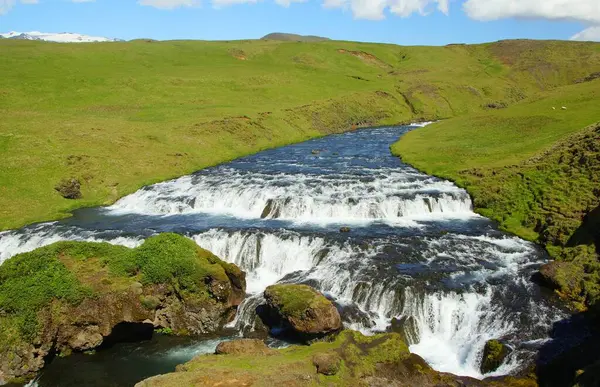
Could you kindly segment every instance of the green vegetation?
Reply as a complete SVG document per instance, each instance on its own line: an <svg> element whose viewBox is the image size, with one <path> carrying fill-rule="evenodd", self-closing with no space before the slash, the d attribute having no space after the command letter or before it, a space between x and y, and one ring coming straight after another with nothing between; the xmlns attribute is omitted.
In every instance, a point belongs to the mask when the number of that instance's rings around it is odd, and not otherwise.
<svg viewBox="0 0 600 387"><path fill-rule="evenodd" d="M473 379L461 378L436 372L421 358L410 353L407 346L397 334L383 334L367 337L357 332L342 331L333 342L318 342L308 346L293 346L279 350L273 350L256 348L253 342L246 352L239 350L231 354L221 355L202 355L177 368L177 372L148 379L138 384L137 387L195 385L310 386L322 385L329 386L387 386L391 385L432 387L437 386L462 386L466 384L476 386L536 386L535 381L527 379L504 378L496 381L482 382Z"/></svg>
<svg viewBox="0 0 600 387"><path fill-rule="evenodd" d="M200 42L186 41L159 42L143 41L73 45L3 39L0 43L0 116L0 158L0 229L12 228L33 222L64 217L75 208L111 203L145 185L181 175L257 151L357 127L490 113L499 119L517 103L532 100L598 72L600 45L592 43L514 41L472 46L417 47L330 41L312 43L271 41ZM571 102L567 114L578 105L589 105L590 90L578 101ZM65 196L81 199L67 199L54 189L65 187L61 182L71 182ZM562 127L562 122L541 120L537 125ZM592 90L593 81L576 85ZM556 105L560 107L560 96L556 95Z"/></svg>
<svg viewBox="0 0 600 387"><path fill-rule="evenodd" d="M302 285L282 284L269 286L265 291L265 296L269 299L272 304L277 305L280 312L287 317L299 319L303 317L305 312L310 309L315 310L321 310L330 306L332 302L310 286Z"/></svg>
<svg viewBox="0 0 600 387"><path fill-rule="evenodd" d="M226 270L232 265L226 264L209 252L198 247L193 241L175 234L162 234L148 239L139 247L134 249L102 243L78 242L60 242L26 253L17 255L0 265L0 336L2 345L9 345L20 337L29 342L39 333L38 314L54 302L76 305L88 298L129 289L137 282L144 284L169 284L179 295L196 299L221 296L209 288L212 281L229 281ZM155 296L141 296L140 303L149 310L155 309L159 302Z"/></svg>

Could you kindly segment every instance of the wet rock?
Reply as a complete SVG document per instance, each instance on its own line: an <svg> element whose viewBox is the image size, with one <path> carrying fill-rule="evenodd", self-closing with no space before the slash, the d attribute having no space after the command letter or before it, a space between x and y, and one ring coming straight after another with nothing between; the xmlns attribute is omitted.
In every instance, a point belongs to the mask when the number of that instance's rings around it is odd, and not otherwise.
<svg viewBox="0 0 600 387"><path fill-rule="evenodd" d="M417 322L414 317L410 316L404 316L400 318L393 318L389 330L396 333L400 334L404 342L410 345L418 344L420 340L419 331L418 327Z"/></svg>
<svg viewBox="0 0 600 387"><path fill-rule="evenodd" d="M501 343L497 340L491 340L486 343L483 354L480 369L483 374L486 374L497 370L504 361L509 354L510 354L510 350L505 345Z"/></svg>
<svg viewBox="0 0 600 387"><path fill-rule="evenodd" d="M342 227L341 229L340 227L340 232L343 233L347 233L351 232L351 228L347 227Z"/></svg>
<svg viewBox="0 0 600 387"><path fill-rule="evenodd" d="M331 376L335 375L339 372L341 365L341 358L339 354L335 352L329 352L325 353L321 353L317 354L313 357L313 365L317 368L317 373L322 374L327 376Z"/></svg>
<svg viewBox="0 0 600 387"><path fill-rule="evenodd" d="M61 194L61 196L67 199L80 199L82 196L81 190L81 186L80 181L74 178L69 179L64 179L60 182L59 182L55 188L55 190Z"/></svg>
<svg viewBox="0 0 600 387"><path fill-rule="evenodd" d="M343 327L340 315L333 303L316 290L306 285L274 285L267 288L264 293L266 304L256 309L265 324L270 327L272 332L279 332L305 342L321 338L340 331Z"/></svg>
<svg viewBox="0 0 600 387"><path fill-rule="evenodd" d="M313 150L310 152L314 155L319 155L321 152L321 150Z"/></svg>
<svg viewBox="0 0 600 387"><path fill-rule="evenodd" d="M246 355L250 354L257 355L266 355L272 352L273 350L267 347L264 341L256 339L240 339L231 341L223 342L218 345L216 349L215 354L226 355Z"/></svg>

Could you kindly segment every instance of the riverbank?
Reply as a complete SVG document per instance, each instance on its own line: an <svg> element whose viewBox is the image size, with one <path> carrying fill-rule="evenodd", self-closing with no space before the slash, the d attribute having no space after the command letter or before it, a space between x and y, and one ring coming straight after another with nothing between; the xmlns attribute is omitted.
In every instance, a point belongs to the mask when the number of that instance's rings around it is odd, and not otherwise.
<svg viewBox="0 0 600 387"><path fill-rule="evenodd" d="M0 70L4 75L0 81L0 154L4 163L0 175L0 231L36 222L66 217L76 208L109 204L145 185L158 182L266 149L359 127L471 115L516 104L525 99L589 76L597 69L598 43L517 41L468 46L426 47L403 47L392 45L343 42L306 43L265 41L212 42L131 42L71 45L29 41L2 40Z"/></svg>

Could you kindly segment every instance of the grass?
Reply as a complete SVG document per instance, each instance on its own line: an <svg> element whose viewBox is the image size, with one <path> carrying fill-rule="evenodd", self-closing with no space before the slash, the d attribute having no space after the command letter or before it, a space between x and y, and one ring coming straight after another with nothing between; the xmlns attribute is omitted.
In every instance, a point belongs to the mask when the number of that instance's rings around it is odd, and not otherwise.
<svg viewBox="0 0 600 387"><path fill-rule="evenodd" d="M145 185L174 177L265 149L362 126L394 124L413 120L473 116L484 113L488 104L513 105L524 99L583 78L598 70L599 45L594 43L520 41L471 46L417 47L330 41L316 43L264 41L203 42L184 41L158 42L142 41L72 45L29 41L1 40L0 45L0 157L0 231L34 222L65 217L75 208L107 204ZM64 200L54 188L63 178L80 180L83 199Z"/></svg>

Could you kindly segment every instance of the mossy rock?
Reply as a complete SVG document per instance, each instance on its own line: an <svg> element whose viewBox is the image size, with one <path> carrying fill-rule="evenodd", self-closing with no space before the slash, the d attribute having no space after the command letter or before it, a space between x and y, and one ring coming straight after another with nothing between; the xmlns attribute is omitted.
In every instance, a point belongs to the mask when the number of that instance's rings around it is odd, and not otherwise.
<svg viewBox="0 0 600 387"><path fill-rule="evenodd" d="M245 293L245 274L234 265L223 262L211 253L200 248L190 239L174 234L162 234L148 239L140 246L134 249L103 243L75 242L60 242L23 254L19 254L4 262L0 267L0 379L31 378L44 364L44 356L53 351L64 353L93 350L108 340L119 340L114 334L116 329L122 333L125 324L144 324L164 328L180 334L199 334L217 331L232 318Z"/></svg>
<svg viewBox="0 0 600 387"><path fill-rule="evenodd" d="M281 285L274 285L267 288L264 293L266 304L258 309L259 314L265 324L273 330L283 330L284 334L288 334L304 341L308 341L323 337L341 330L343 326L340 315L334 304L319 292L307 285L298 285L285 284Z"/></svg>
<svg viewBox="0 0 600 387"><path fill-rule="evenodd" d="M497 340L491 340L486 343L483 353L482 360L480 367L481 372L485 374L496 371L504 361L510 353L510 351L508 347Z"/></svg>
<svg viewBox="0 0 600 387"><path fill-rule="evenodd" d="M565 298L572 300L581 300L584 284L584 267L571 262L553 261L542 266L534 278L540 284L555 291Z"/></svg>

